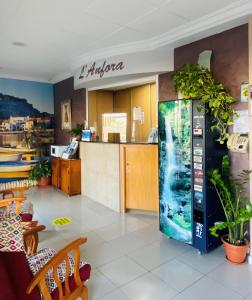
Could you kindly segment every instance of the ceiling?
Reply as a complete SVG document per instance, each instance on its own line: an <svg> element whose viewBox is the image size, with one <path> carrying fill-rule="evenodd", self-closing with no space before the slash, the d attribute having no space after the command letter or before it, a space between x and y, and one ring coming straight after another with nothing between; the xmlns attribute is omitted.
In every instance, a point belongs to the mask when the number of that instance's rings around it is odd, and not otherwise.
<svg viewBox="0 0 252 300"><path fill-rule="evenodd" d="M150 50L163 46L172 47L190 42L198 38L247 22L247 15L252 12L252 0L114 0L0 0L0 77L8 77L53 82L73 74L74 68L87 61L113 55Z"/></svg>

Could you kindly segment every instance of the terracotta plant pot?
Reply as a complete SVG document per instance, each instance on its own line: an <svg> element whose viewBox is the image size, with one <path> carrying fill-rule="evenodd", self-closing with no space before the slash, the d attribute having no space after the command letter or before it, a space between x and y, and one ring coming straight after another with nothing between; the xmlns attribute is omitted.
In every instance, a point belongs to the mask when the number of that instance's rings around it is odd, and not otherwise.
<svg viewBox="0 0 252 300"><path fill-rule="evenodd" d="M248 243L247 241L245 245L241 245L239 246L231 244L226 241L227 235L226 235L221 238L221 239L223 243L227 259L231 262L233 263L240 264L244 262L246 258L248 247Z"/></svg>
<svg viewBox="0 0 252 300"><path fill-rule="evenodd" d="M38 186L41 187L45 187L49 185L50 183L50 176L46 177L47 176L43 176L43 178L42 176L38 182Z"/></svg>

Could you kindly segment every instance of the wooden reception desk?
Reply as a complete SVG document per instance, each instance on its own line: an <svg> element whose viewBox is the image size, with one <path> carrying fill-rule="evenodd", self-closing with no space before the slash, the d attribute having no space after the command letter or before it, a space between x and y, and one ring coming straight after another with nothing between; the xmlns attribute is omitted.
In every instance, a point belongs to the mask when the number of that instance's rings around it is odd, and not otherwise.
<svg viewBox="0 0 252 300"><path fill-rule="evenodd" d="M118 212L123 212L129 209L136 209L146 211L158 212L158 146L155 144L133 143L125 144L94 142L81 142L80 149L82 186L82 194L97 202Z"/></svg>

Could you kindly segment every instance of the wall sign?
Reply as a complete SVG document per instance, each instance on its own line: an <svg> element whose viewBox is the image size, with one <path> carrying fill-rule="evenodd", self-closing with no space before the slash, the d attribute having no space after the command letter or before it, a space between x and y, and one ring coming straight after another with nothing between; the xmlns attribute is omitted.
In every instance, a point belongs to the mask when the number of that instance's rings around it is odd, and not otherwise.
<svg viewBox="0 0 252 300"><path fill-rule="evenodd" d="M243 82L241 85L241 102L248 102L249 94L249 83L247 82Z"/></svg>
<svg viewBox="0 0 252 300"><path fill-rule="evenodd" d="M235 133L249 133L249 114L248 110L238 110L240 111L235 111L238 113L239 117L234 118L233 131Z"/></svg>
<svg viewBox="0 0 252 300"><path fill-rule="evenodd" d="M80 66L74 73L74 87L75 89L91 87L107 84L116 83L120 81L146 77L173 70L174 62L174 52L166 49L159 49L154 51L147 51L104 58L99 60L93 60L89 62L80 62Z"/></svg>
<svg viewBox="0 0 252 300"><path fill-rule="evenodd" d="M85 64L81 69L81 71L79 77L80 80L86 78L91 77L95 75L99 75L100 78L103 78L104 74L106 73L119 71L124 69L124 64L122 61L115 63L107 63L106 59L101 66L95 62L94 62L91 64Z"/></svg>

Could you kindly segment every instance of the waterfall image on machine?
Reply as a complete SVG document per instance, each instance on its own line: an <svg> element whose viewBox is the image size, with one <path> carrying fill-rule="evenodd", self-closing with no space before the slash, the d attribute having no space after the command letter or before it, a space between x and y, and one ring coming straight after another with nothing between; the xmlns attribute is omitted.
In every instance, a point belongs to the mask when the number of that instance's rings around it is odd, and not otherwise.
<svg viewBox="0 0 252 300"><path fill-rule="evenodd" d="M166 137L165 148L166 154L165 169L166 171L164 175L164 182L163 191L161 199L162 206L164 211L164 215L168 215L168 204L166 200L167 199L172 199L173 197L170 184L170 181L172 174L175 170L176 165L175 154L174 145L172 137L172 133L170 123L169 117L165 115L165 131Z"/></svg>
<svg viewBox="0 0 252 300"><path fill-rule="evenodd" d="M190 148L190 106L186 100L184 101L174 101L161 103L159 106L159 180L160 192L160 230L170 237L188 243L192 243L192 226L191 181Z"/></svg>

